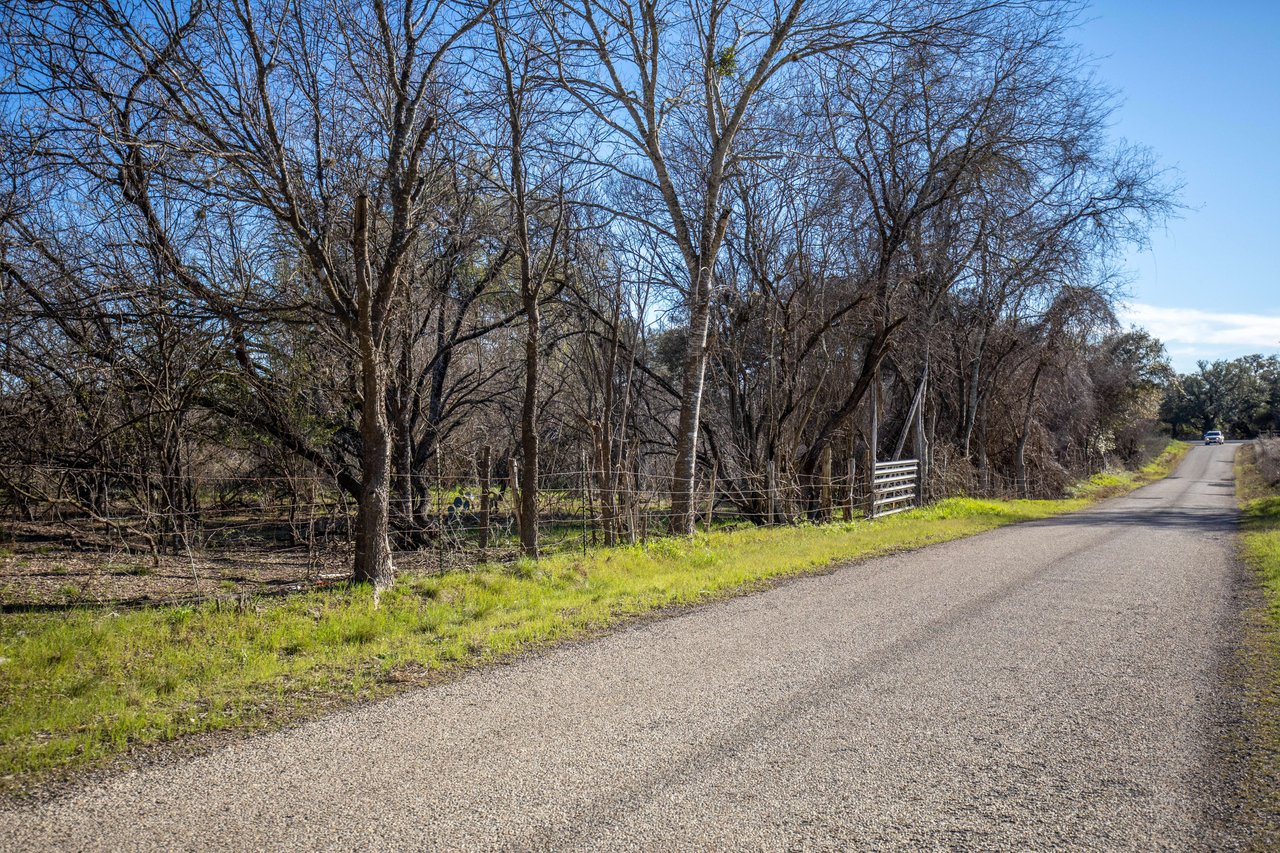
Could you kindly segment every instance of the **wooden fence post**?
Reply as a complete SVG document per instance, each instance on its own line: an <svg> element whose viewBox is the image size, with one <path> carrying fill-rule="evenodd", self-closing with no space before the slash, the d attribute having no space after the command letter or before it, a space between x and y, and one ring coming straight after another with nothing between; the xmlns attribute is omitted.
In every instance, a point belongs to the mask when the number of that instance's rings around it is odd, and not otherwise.
<svg viewBox="0 0 1280 853"><path fill-rule="evenodd" d="M616 477L617 498L619 509L620 528L618 533L625 535L627 543L632 545L636 544L636 532L638 524L634 512L634 504L630 491L630 481L625 464L621 461L617 464Z"/></svg>
<svg viewBox="0 0 1280 853"><path fill-rule="evenodd" d="M777 507L777 491L775 461L769 460L767 464L766 489L767 495L767 510L766 523L772 525L776 523Z"/></svg>
<svg viewBox="0 0 1280 853"><path fill-rule="evenodd" d="M716 470L713 464L710 473L710 480L707 505L707 511L705 523L705 532L710 533L712 530L714 509L716 501Z"/></svg>
<svg viewBox="0 0 1280 853"><path fill-rule="evenodd" d="M487 550L489 543L491 502L491 482L490 477L491 447L485 444L482 448L479 476L480 481L479 485L481 493L480 498L480 512L479 549L481 562L487 559Z"/></svg>
<svg viewBox="0 0 1280 853"><path fill-rule="evenodd" d="M584 449L580 453L580 461L581 471L580 475L581 491L580 499L581 503L582 528L581 532L582 538L582 549L584 558L587 554L588 542L588 509L590 501L589 492L589 477L587 467L587 454ZM594 538L594 526L591 531L592 538Z"/></svg>
<svg viewBox="0 0 1280 853"><path fill-rule="evenodd" d="M844 521L848 522L852 520L854 508L856 504L857 498L856 462L855 458L851 455L848 461L848 480L847 501L843 508L843 517Z"/></svg>
<svg viewBox="0 0 1280 853"><path fill-rule="evenodd" d="M445 534L448 526L444 498L442 449L437 445L436 454L436 481L438 524L438 570L442 574L446 571L445 552Z"/></svg>
<svg viewBox="0 0 1280 853"><path fill-rule="evenodd" d="M518 463L514 457L510 457L508 466L509 470L510 489L512 497L512 513L516 525L517 531L521 529L522 520L521 517L521 505L519 483Z"/></svg>
<svg viewBox="0 0 1280 853"><path fill-rule="evenodd" d="M833 519L832 494L832 449L828 446L823 449L821 460L821 506L822 518L825 522Z"/></svg>

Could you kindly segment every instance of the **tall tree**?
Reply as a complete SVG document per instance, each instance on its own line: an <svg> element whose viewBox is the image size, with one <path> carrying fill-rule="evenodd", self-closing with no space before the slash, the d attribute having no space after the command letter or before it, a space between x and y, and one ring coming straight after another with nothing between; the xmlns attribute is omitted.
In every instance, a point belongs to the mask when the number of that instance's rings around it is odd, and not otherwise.
<svg viewBox="0 0 1280 853"><path fill-rule="evenodd" d="M935 18L919 23L924 4L853 4L823 0L796 0L780 5L731 0L661 3L654 0L587 0L562 4L554 21L563 86L599 124L592 148L607 147L616 152L608 164L657 202L644 212L616 210L617 215L661 232L677 252L684 268L677 289L686 330L680 373L680 394L671 477L672 528L690 534L695 520L693 498L716 269L732 210L723 190L742 158L754 155L739 146L742 131L755 119L754 108L763 100L783 97L791 69L834 51L919 35L942 22ZM964 8L948 18L962 18L971 11Z"/></svg>

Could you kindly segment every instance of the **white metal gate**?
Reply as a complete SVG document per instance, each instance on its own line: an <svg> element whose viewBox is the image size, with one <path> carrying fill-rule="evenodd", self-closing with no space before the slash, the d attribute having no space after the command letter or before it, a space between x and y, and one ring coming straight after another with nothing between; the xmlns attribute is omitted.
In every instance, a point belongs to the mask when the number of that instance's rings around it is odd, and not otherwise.
<svg viewBox="0 0 1280 853"><path fill-rule="evenodd" d="M875 463L872 481L872 489L869 516L875 518L914 508L918 505L920 464L917 459L908 459Z"/></svg>

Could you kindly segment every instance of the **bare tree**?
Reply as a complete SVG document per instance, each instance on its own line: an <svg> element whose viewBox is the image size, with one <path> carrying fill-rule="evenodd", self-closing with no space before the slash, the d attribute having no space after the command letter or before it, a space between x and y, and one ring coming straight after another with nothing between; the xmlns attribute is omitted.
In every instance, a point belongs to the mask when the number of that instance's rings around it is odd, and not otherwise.
<svg viewBox="0 0 1280 853"><path fill-rule="evenodd" d="M610 165L657 199L652 209L635 216L643 227L656 227L680 254L684 279L677 287L687 331L680 377L681 396L676 427L671 492L673 529L691 534L701 408L709 346L708 332L715 293L714 273L732 211L723 189L741 158L752 156L739 148L740 133L753 119L753 109L761 100L778 96L790 68L841 47L875 43L900 34L906 27L901 9L799 0L779 6L714 0L710 3L604 2L561 3L564 21L553 15L563 86L600 125L599 139L620 153Z"/></svg>
<svg viewBox="0 0 1280 853"><path fill-rule="evenodd" d="M563 186L558 189L547 185L550 175L530 178L529 154L538 147L529 145L529 124L549 121L540 104L548 97L549 70L546 53L538 46L546 35L536 18L516 20L508 3L491 13L492 31L500 78L502 112L506 133L505 145L509 156L507 190L510 196L521 308L525 319L524 356L524 383L521 406L519 440L523 465L520 470L520 538L522 551L535 559L538 555L539 434L537 422L542 322L539 305L557 283L563 288L566 273L561 250L567 226ZM547 232L541 246L535 246L534 228L539 226ZM543 149L541 159L545 163L554 156ZM563 173L552 159L550 171Z"/></svg>
<svg viewBox="0 0 1280 853"><path fill-rule="evenodd" d="M641 491L669 493L673 531L691 532L704 470L747 519L826 517L832 480L869 455L937 448L962 487L1048 491L1103 458L1130 453L1153 421L1153 390L1132 379L1144 347L1111 335L1115 250L1169 210L1170 193L1146 152L1110 144L1105 129L1111 101L1084 75L1068 38L1075 4L691 0L376 0L120 0L31 4L0 0L5 42L0 118L0 492L13 515L77 516L112 538L178 549L202 535L203 471L235 469L242 493L280 490L293 513L304 490L322 480L335 506L356 499L355 526L341 508L334 527L355 543L355 577L384 586L414 550L465 544L465 500L446 518L440 495L476 478L480 447L517 462L519 545L530 556L546 550L546 509L563 489L581 490L590 516L598 507L606 544L644 531Z"/></svg>

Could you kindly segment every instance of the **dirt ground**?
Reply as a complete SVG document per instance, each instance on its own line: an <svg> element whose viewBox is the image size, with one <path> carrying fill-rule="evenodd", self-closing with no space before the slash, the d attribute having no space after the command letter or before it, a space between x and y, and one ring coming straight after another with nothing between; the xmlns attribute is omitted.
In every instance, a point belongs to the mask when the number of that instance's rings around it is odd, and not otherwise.
<svg viewBox="0 0 1280 853"><path fill-rule="evenodd" d="M152 555L147 549L108 542L68 525L6 521L0 524L0 609L57 608L87 604L137 605L292 592L345 581L351 577L352 547L343 541L313 547L242 543L211 549L193 549L191 553ZM441 554L433 549L398 552L394 558L399 572L432 573L442 570ZM446 550L442 565L447 569L475 563L477 554Z"/></svg>

